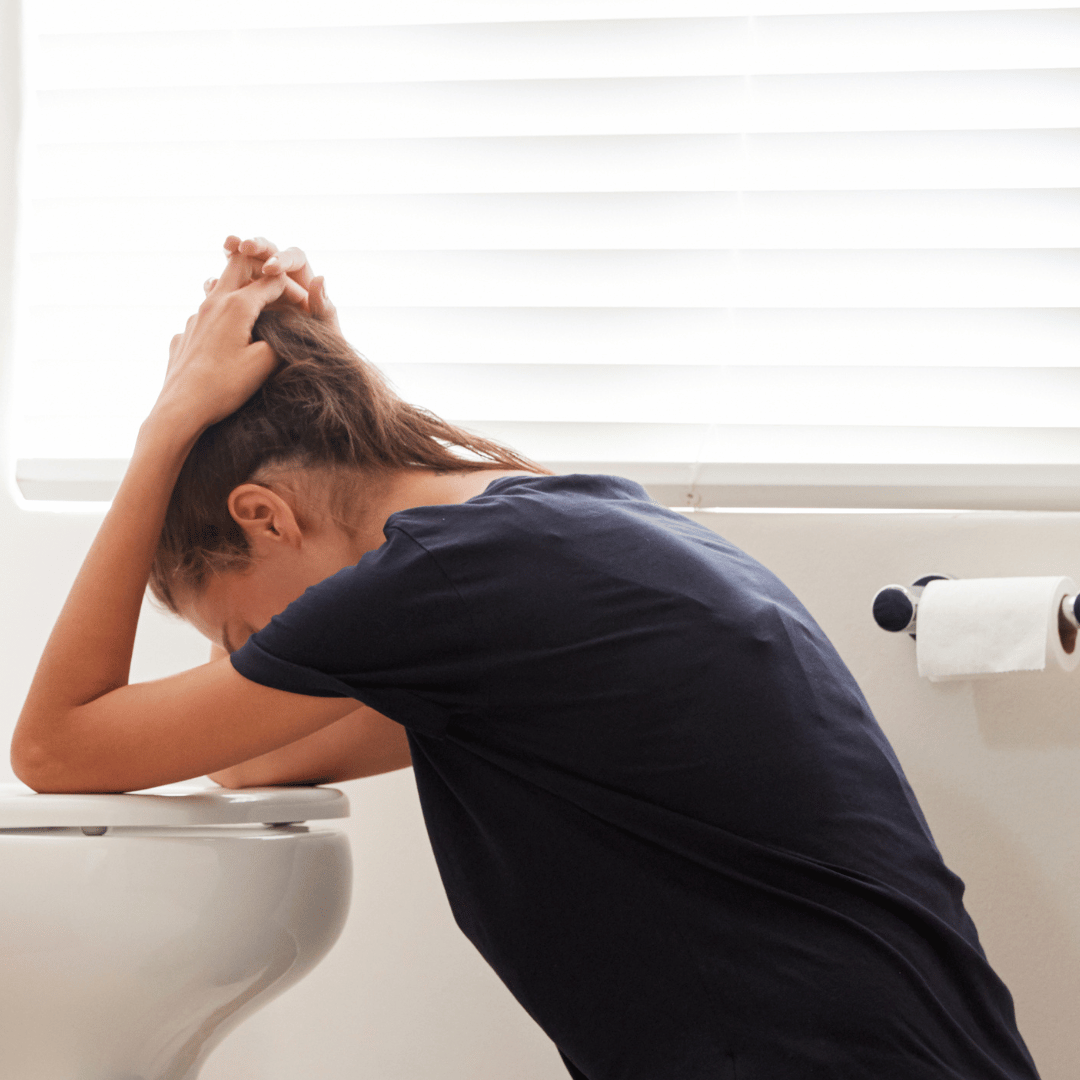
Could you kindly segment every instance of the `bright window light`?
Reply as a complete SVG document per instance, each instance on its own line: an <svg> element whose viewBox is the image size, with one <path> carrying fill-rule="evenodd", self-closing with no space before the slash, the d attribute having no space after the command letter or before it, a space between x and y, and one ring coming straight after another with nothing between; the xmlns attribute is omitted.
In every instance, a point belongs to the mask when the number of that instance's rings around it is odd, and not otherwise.
<svg viewBox="0 0 1080 1080"><path fill-rule="evenodd" d="M201 0L169 5L132 0L25 0L27 93L18 294L15 445L19 486L27 499L108 499L162 377L169 341L201 299L201 282L218 271L225 234L261 235L305 247L340 310L346 334L411 399L558 468L621 472L673 505L1070 508L1080 482L1080 129L1080 10L1043 3L930 0L330 0Z"/></svg>

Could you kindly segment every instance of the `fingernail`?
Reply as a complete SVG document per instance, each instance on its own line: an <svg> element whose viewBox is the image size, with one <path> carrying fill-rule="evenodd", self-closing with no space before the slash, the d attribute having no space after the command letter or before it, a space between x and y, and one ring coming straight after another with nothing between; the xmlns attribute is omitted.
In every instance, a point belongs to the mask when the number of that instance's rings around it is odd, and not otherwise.
<svg viewBox="0 0 1080 1080"><path fill-rule="evenodd" d="M280 263L277 256L272 256L264 262L264 270L268 268L276 268L280 266Z"/></svg>

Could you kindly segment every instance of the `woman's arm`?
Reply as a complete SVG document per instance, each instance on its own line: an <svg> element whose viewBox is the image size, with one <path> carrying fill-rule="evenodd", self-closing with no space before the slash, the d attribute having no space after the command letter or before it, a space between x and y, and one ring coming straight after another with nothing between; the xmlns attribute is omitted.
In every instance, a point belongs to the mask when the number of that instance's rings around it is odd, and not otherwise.
<svg viewBox="0 0 1080 1080"><path fill-rule="evenodd" d="M308 697L262 687L241 677L229 663L217 662L162 680L128 686L130 662L140 607L171 491L187 454L201 432L239 407L268 376L276 361L266 343L251 342L251 329L261 308L284 293L286 274L254 278L256 263L234 251L223 275L181 337L174 339L165 384L153 411L141 428L131 463L48 640L13 738L11 758L16 775L39 791L126 791L206 774L298 740L354 710L351 699Z"/></svg>
<svg viewBox="0 0 1080 1080"><path fill-rule="evenodd" d="M225 787L236 788L271 785L330 783L370 776L405 768L412 764L405 728L369 707L361 706L339 720L279 749L211 774L209 778ZM211 651L211 661L228 658L226 651L214 645Z"/></svg>
<svg viewBox="0 0 1080 1080"><path fill-rule="evenodd" d="M363 706L327 726L281 748L208 775L223 787L238 788L259 786L333 783L390 772L411 766L411 759L405 728L371 709Z"/></svg>

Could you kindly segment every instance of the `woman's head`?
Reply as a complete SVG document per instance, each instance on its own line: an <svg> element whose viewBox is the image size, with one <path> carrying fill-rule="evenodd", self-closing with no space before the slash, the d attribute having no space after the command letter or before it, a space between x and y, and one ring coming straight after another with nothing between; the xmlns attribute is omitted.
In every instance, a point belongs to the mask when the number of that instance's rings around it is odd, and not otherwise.
<svg viewBox="0 0 1080 1080"><path fill-rule="evenodd" d="M248 567L253 557L248 537L230 509L230 495L243 484L268 485L281 478L310 478L309 496L315 491L343 528L348 529L347 501L361 480L412 467L453 472L500 468L540 472L546 471L506 447L472 435L397 397L378 370L358 355L331 326L295 310L265 311L256 322L253 336L270 344L279 359L279 367L254 396L233 414L204 432L187 458L171 497L150 578L150 588L155 598L175 612L178 592L189 595L202 589L210 575ZM464 450L475 456L460 458L454 449Z"/></svg>

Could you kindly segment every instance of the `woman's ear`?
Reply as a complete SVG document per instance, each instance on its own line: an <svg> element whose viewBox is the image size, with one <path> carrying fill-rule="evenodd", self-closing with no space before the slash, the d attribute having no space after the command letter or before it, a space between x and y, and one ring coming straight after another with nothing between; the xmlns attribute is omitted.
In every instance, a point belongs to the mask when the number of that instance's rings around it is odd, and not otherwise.
<svg viewBox="0 0 1080 1080"><path fill-rule="evenodd" d="M257 545L268 542L284 542L292 546L298 546L301 540L301 531L295 513L285 499L267 487L253 483L245 483L238 486L230 493L227 504L231 516L244 531L250 544Z"/></svg>

